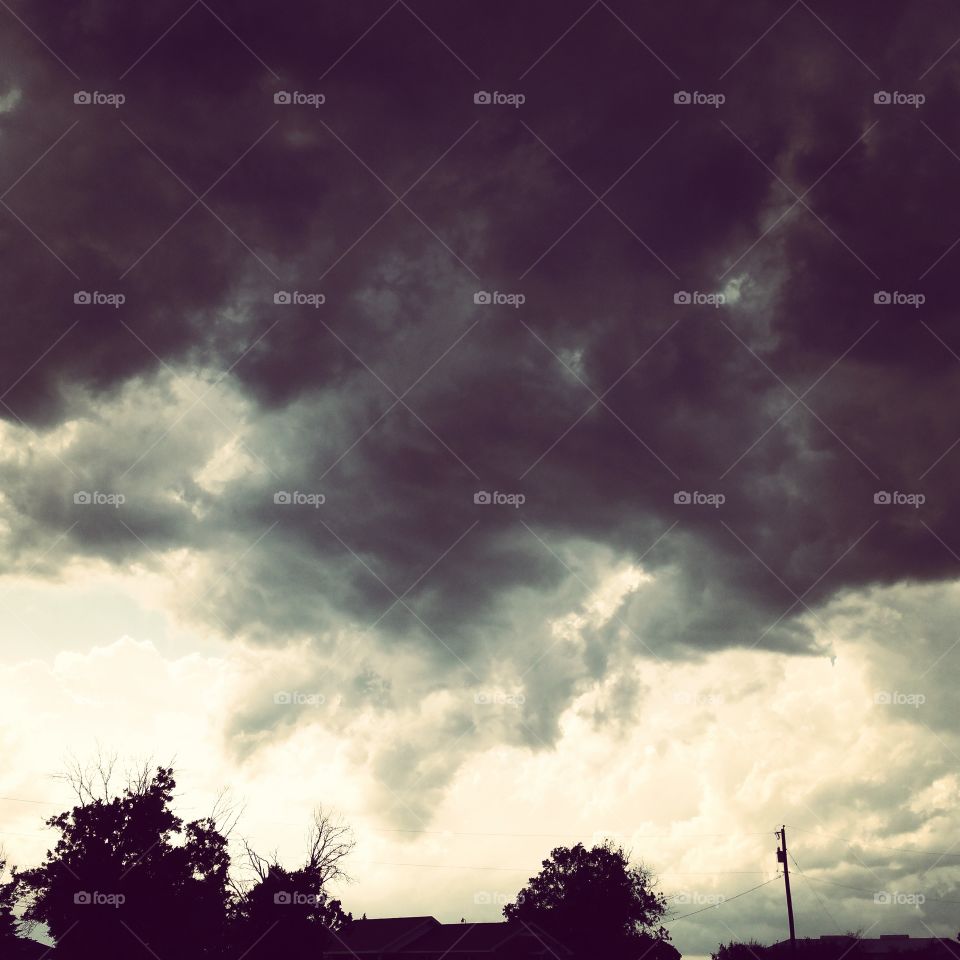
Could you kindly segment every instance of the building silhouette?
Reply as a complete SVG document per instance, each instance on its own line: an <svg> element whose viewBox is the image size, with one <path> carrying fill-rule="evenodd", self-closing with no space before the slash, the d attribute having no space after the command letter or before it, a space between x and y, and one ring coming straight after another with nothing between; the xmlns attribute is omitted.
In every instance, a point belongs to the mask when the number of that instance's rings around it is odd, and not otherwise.
<svg viewBox="0 0 960 960"><path fill-rule="evenodd" d="M430 916L354 920L325 952L325 957L338 960L437 960L444 956L450 960L566 960L573 955L568 948L534 924L513 925L502 922L444 924Z"/></svg>

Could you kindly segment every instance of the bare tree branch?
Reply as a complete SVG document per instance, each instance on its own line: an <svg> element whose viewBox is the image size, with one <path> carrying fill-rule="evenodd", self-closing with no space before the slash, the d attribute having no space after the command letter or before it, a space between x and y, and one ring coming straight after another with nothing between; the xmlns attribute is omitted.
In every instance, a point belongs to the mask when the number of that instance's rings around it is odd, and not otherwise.
<svg viewBox="0 0 960 960"><path fill-rule="evenodd" d="M229 840L239 821L245 809L245 804L233 797L228 786L224 786L217 792L209 817L222 836Z"/></svg>
<svg viewBox="0 0 960 960"><path fill-rule="evenodd" d="M315 871L319 877L322 887L336 880L352 880L340 864L354 848L355 842L352 831L344 822L340 816L319 805L313 812L313 823L308 833L308 856L306 868Z"/></svg>
<svg viewBox="0 0 960 960"><path fill-rule="evenodd" d="M99 801L109 802L117 792L114 781L119 758L117 753L108 753L98 746L95 758L83 764L75 755L70 755L64 763L64 772L54 777L68 783L81 806ZM149 757L125 767L125 790L134 796L142 796L148 791L156 769L153 759Z"/></svg>

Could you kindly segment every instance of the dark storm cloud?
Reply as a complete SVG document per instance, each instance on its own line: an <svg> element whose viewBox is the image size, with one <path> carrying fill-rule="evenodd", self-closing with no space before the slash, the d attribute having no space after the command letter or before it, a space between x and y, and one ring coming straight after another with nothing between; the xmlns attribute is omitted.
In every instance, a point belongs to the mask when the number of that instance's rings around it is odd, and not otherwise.
<svg viewBox="0 0 960 960"><path fill-rule="evenodd" d="M5 311L8 344L0 357L4 417L43 430L80 416L70 398L80 389L103 402L165 370L223 369L252 404L253 448L272 473L237 479L217 498L188 481L201 453L185 453L179 478L154 468L170 456L160 441L139 472L145 493L126 516L147 549L238 542L234 557L269 526L272 532L205 599L232 632L279 639L286 633L322 633L343 616L430 652L429 661L481 678L486 664L507 658L529 667L531 628L588 587L565 543L638 559L660 579L655 594L637 593L619 621L588 637L582 673L600 677L617 647L669 658L739 644L810 650L817 606L839 591L871 583L944 578L956 571L960 524L951 482L958 429L949 401L960 384L954 281L960 223L960 151L955 54L939 59L960 26L956 13L881 4L863 12L790 7L767 3L640 9L624 4L375 5L153 4L146 9L36 2L4 28L3 85L21 98L1 116ZM145 556L127 528L84 522L71 531L63 549L117 559ZM69 513L28 484L7 489L13 507L51 533L69 525ZM582 671L555 665L536 676L555 708L531 722L544 738ZM276 489L324 490L323 511L274 507ZM124 293L122 308L73 306L77 289ZM524 493L522 508L474 505L475 490ZM276 290L323 292L323 307L274 305ZM726 292L725 307L674 304L677 291ZM123 93L123 107L74 105L76 90ZM277 90L324 94L321 108L274 105ZM523 294L522 307L474 305L476 290ZM925 494L922 508L873 503L878 490ZM119 437L118 472L157 437ZM523 106L473 104L478 89L524 94ZM924 294L923 307L874 304L877 290ZM878 90L925 94L923 107L873 103ZM676 91L725 95L722 107L674 104ZM674 504L678 491L725 495L723 506ZM104 489L119 489L106 454L98 462ZM153 409L158 437L168 417Z"/></svg>

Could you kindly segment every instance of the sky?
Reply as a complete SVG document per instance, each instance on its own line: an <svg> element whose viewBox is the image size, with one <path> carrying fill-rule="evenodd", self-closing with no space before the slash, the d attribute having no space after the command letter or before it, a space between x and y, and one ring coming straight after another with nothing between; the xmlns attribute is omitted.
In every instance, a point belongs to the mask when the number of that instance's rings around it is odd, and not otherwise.
<svg viewBox="0 0 960 960"><path fill-rule="evenodd" d="M337 808L357 834L342 900L356 913L493 920L555 845L614 839L659 877L682 953L702 957L724 940L787 935L774 831L787 823L799 935L850 931L956 937L960 848L957 811L960 513L954 492L960 445L953 401L960 383L954 276L960 253L960 14L947 2L833 7L801 1L640 5L613 0L446 3L428 0L312 4L163 0L150 4L0 2L0 294L5 322L0 367L0 746L0 838L14 863L35 862L50 841L41 821L71 802L63 767L103 751L175 764L183 814L204 816L224 785L245 809L237 831L295 864L314 804Z"/></svg>

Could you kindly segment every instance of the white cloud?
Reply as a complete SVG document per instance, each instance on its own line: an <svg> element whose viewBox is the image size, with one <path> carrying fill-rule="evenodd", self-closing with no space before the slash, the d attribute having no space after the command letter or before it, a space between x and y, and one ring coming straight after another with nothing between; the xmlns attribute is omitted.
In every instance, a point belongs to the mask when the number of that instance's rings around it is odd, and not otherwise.
<svg viewBox="0 0 960 960"><path fill-rule="evenodd" d="M895 612L911 599L910 590L892 588L843 606L842 631L831 637L838 661L742 650L720 651L691 664L643 660L620 666L580 696L561 717L561 736L552 750L537 750L503 741L502 734L523 721L523 705L490 704L486 715L499 732L477 751L461 749L458 718L475 717L470 690L441 690L405 701L400 685L386 714L374 698L348 706L343 674L333 673L324 687L320 672L305 668L310 648L226 647L215 653L165 653L148 639L126 637L63 645L55 654L9 660L0 671L0 720L5 758L0 796L55 802L50 805L4 802L5 844L19 863L39 857L46 845L39 818L70 800L65 785L51 778L67 754L89 757L98 744L126 756L176 760L186 816L204 815L222 784L247 802L241 829L259 845L296 860L312 806L320 800L343 810L360 838L350 867L358 883L341 891L349 908L374 914L431 912L447 919L493 919L504 897L512 896L552 846L612 834L659 874L665 892L687 896L732 895L774 874L774 828L783 821L804 829L791 835L791 846L806 875L864 888L863 893L812 883L843 926L868 926L876 917L869 890L923 888L950 899L957 871L941 863L927 878L917 872L917 858L898 857L876 845L946 850L956 829L953 735L930 738L920 710L906 713L875 703L874 691L900 655L864 638L863 627L898 622ZM732 934L773 938L781 935L779 884L677 925L674 937L687 953L703 953ZM239 756L228 738L238 709L258 709L287 711L282 735L267 737ZM794 890L802 933L830 932L830 925L800 872ZM919 918L948 933L933 904L922 913L885 908L878 930L919 932ZM597 723L598 712L623 683L636 694L632 721L626 724ZM639 581L617 570L595 597L621 597ZM324 694L323 704L275 704L276 691ZM384 763L416 763L407 780L383 778ZM423 790L436 791L433 816L421 802ZM864 819L860 796L869 789L871 817ZM863 843L853 853L831 833ZM940 605L952 603L952 587L937 593ZM431 752L404 753L414 742ZM933 701L938 676L927 687Z"/></svg>

